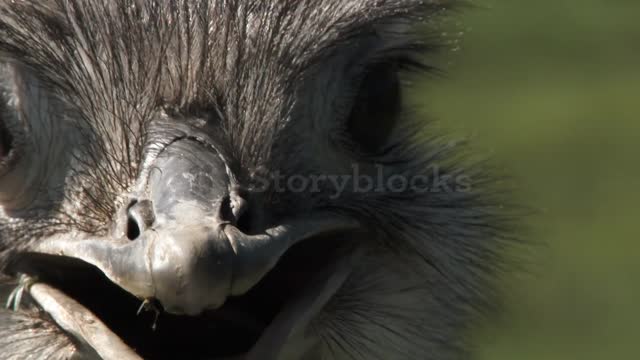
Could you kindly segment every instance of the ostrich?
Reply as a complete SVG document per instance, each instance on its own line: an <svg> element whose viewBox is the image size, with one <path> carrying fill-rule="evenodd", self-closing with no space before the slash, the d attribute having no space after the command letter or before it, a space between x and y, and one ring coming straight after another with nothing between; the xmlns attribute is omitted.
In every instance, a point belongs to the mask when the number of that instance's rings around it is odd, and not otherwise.
<svg viewBox="0 0 640 360"><path fill-rule="evenodd" d="M0 0L0 266L2 273L0 297L8 306L0 311L0 358L207 359L460 359L469 356L466 333L476 318L494 302L494 278L504 261L511 219L497 182L482 163L466 156L464 146L442 139L406 109L401 79L431 68L420 61L438 49L438 21L453 8L453 0L220 0Z"/></svg>

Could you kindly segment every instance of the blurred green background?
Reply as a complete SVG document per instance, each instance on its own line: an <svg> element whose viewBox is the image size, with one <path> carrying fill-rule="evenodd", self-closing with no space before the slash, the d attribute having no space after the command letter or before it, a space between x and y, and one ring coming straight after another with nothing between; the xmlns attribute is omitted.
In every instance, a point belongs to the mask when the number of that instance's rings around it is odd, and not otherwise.
<svg viewBox="0 0 640 360"><path fill-rule="evenodd" d="M441 126L457 135L472 135L474 148L488 153L518 180L520 199L540 212L528 220L533 240L540 243L527 255L532 264L527 274L507 277L504 281L508 294L506 311L474 334L478 358L483 360L570 359L640 359L640 120L640 0L477 0L475 9L467 9L458 16L456 28L465 32L458 50L444 54L446 77L417 84L417 96L425 113L439 120Z"/></svg>

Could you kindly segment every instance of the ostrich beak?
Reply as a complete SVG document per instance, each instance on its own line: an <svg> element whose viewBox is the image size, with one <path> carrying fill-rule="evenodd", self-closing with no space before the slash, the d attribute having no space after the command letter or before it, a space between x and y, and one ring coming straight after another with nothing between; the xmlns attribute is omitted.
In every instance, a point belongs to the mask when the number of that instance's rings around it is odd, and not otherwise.
<svg viewBox="0 0 640 360"><path fill-rule="evenodd" d="M134 239L88 238L80 241L63 237L44 242L38 250L45 253L74 257L97 267L112 281L140 299L156 299L168 313L196 316L206 309L216 309L223 305L228 297L242 295L252 288L275 266L282 255L297 242L316 237L343 233L359 228L354 220L323 213L289 219L256 235L245 234L234 225L229 204L231 184L226 166L217 153L192 140L182 140L171 145L156 158L142 194L144 207L133 212L134 219L138 217L138 235Z"/></svg>
<svg viewBox="0 0 640 360"><path fill-rule="evenodd" d="M230 299L239 298L251 291L278 265L282 257L298 244L305 245L311 239L339 255L328 256L295 286L301 288L297 294L277 305L277 310L260 329L258 339L251 347L242 349L243 359L281 359L284 353L294 359L307 350L307 342L296 338L305 336L307 325L342 285L350 273L357 246L340 241L340 246L324 240L340 238L347 241L350 233L361 229L358 221L324 212L292 216L260 232L247 234L236 225L229 205L231 182L226 165L219 155L198 142L186 139L174 143L162 151L155 160L136 203L129 208L129 220L137 224L127 237L102 237L58 235L39 244L34 252L57 258L78 260L95 268L112 283L141 300L160 304L164 312L177 316L204 317L203 313L218 312ZM77 301L45 283L32 286L32 296L68 332L76 335L93 349L114 358L107 348L120 353L125 358L136 355L96 316ZM296 259L296 265L283 271L265 286L275 289L286 289L297 274L299 264L310 262L309 256L322 257L314 249ZM248 300L250 308L261 306L259 302L272 295L263 293ZM29 265L42 267L45 262L32 260ZM91 331L81 330L88 323L95 329ZM69 283L67 271L61 281ZM44 269L34 273L45 274L50 270Z"/></svg>

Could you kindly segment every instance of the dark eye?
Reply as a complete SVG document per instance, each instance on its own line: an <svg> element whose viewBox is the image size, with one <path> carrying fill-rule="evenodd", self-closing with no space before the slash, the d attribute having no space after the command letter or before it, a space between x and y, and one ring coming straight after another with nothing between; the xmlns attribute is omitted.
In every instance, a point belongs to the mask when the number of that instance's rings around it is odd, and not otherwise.
<svg viewBox="0 0 640 360"><path fill-rule="evenodd" d="M352 138L364 151L375 152L385 145L396 123L401 104L401 91L397 65L391 62L383 62L370 67L362 80L349 117L347 128Z"/></svg>
<svg viewBox="0 0 640 360"><path fill-rule="evenodd" d="M13 147L14 141L13 137L11 133L8 129L4 120L1 112L0 114L0 162L8 157Z"/></svg>
<svg viewBox="0 0 640 360"><path fill-rule="evenodd" d="M19 127L16 126L16 122L2 97L0 92L0 177L12 168L13 168L20 158L18 148L20 148L19 143L20 138L23 134L19 131Z"/></svg>

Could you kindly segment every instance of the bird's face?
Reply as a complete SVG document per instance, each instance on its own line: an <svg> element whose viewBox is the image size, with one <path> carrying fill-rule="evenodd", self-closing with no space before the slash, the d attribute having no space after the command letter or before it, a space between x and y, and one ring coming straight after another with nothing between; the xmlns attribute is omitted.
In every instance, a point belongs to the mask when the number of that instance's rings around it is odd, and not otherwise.
<svg viewBox="0 0 640 360"><path fill-rule="evenodd" d="M340 310L367 303L358 297L376 287L394 296L414 286L418 289L401 299L378 300L381 306L398 306L397 318L410 310L435 313L442 307L431 297L421 297L447 273L464 290L463 275L477 270L456 268L458 259L471 268L484 255L484 245L470 245L493 234L487 213L472 211L485 205L471 186L471 174L448 158L450 145L419 145L403 112L400 81L401 71L414 66L417 44L408 33L410 11L426 11L429 17L444 7L397 1L353 2L352 7L334 4L325 8L301 2L266 5L239 1L224 5L208 5L197 2L77 2L43 5L29 2L3 5L0 17L0 49L4 55L0 70L0 243L7 274L23 276L23 286L56 323L85 346L103 357L130 356L161 358L185 352L205 359L241 355L251 359L296 358L332 342L340 345Z"/></svg>

